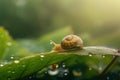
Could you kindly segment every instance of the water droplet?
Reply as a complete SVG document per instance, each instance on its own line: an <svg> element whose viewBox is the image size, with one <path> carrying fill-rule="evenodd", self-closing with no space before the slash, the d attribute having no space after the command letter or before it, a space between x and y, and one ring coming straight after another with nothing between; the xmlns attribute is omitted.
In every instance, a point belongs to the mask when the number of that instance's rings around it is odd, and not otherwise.
<svg viewBox="0 0 120 80"><path fill-rule="evenodd" d="M91 58L92 54L90 51L88 54Z"/></svg>
<svg viewBox="0 0 120 80"><path fill-rule="evenodd" d="M69 70L67 69L64 70L64 75L67 76L69 72Z"/></svg>
<svg viewBox="0 0 120 80"><path fill-rule="evenodd" d="M11 46L13 44L10 42L5 43L8 45L6 46Z"/></svg>
<svg viewBox="0 0 120 80"><path fill-rule="evenodd" d="M98 70L101 72L103 70L102 66L99 66Z"/></svg>
<svg viewBox="0 0 120 80"><path fill-rule="evenodd" d="M63 77L68 75L69 71L66 67L66 66L63 62L61 65L55 64L50 65L48 69L47 73L52 76L56 76L57 75L59 77Z"/></svg>
<svg viewBox="0 0 120 80"><path fill-rule="evenodd" d="M57 75L59 72L59 68L58 70L59 65L57 64L53 64L49 66L48 74L52 76Z"/></svg>
<svg viewBox="0 0 120 80"><path fill-rule="evenodd" d="M45 55L41 55L42 59L44 56Z"/></svg>
<svg viewBox="0 0 120 80"><path fill-rule="evenodd" d="M89 54L90 58L92 55L93 54Z"/></svg>
<svg viewBox="0 0 120 80"><path fill-rule="evenodd" d="M69 71L68 69L60 68L59 67L59 71L58 75L59 77L63 77L68 75Z"/></svg>
<svg viewBox="0 0 120 80"><path fill-rule="evenodd" d="M42 52L40 55L41 58L44 58L44 54Z"/></svg>
<svg viewBox="0 0 120 80"><path fill-rule="evenodd" d="M69 73L64 73L65 76L69 75L67 74Z"/></svg>
<svg viewBox="0 0 120 80"><path fill-rule="evenodd" d="M0 63L0 67L3 67L5 65L1 64Z"/></svg>
<svg viewBox="0 0 120 80"><path fill-rule="evenodd" d="M105 58L105 55L102 55L102 58Z"/></svg>
<svg viewBox="0 0 120 80"><path fill-rule="evenodd" d="M55 70L48 70L48 74L52 76L54 76L58 74L59 72L59 70L57 69Z"/></svg>
<svg viewBox="0 0 120 80"><path fill-rule="evenodd" d="M91 66L90 68L89 66L89 70L92 70Z"/></svg>
<svg viewBox="0 0 120 80"><path fill-rule="evenodd" d="M19 60L14 60L14 63L17 63L15 64L19 63Z"/></svg>
<svg viewBox="0 0 120 80"><path fill-rule="evenodd" d="M11 55L10 59L14 59L13 55L12 57Z"/></svg>
<svg viewBox="0 0 120 80"><path fill-rule="evenodd" d="M49 68L52 69L56 69L60 66L57 64L52 64L52 66L51 64Z"/></svg>
<svg viewBox="0 0 120 80"><path fill-rule="evenodd" d="M63 63L62 66L64 68L67 66Z"/></svg>
<svg viewBox="0 0 120 80"><path fill-rule="evenodd" d="M67 69L65 69L64 72L69 72L69 70Z"/></svg>

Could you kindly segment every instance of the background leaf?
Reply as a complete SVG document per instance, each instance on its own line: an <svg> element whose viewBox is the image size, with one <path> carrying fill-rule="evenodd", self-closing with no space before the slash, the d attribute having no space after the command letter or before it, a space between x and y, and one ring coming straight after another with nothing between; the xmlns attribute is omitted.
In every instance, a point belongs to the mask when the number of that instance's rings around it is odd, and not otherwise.
<svg viewBox="0 0 120 80"><path fill-rule="evenodd" d="M8 32L2 27L0 25L0 59L2 59L4 55L7 51L8 49L9 51L9 48L13 45L13 41L11 37L10 37Z"/></svg>

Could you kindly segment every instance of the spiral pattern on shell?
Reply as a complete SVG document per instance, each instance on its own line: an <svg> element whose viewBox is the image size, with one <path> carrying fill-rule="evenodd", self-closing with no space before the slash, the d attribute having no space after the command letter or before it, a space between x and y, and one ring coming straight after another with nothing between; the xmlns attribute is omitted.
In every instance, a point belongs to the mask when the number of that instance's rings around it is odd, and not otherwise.
<svg viewBox="0 0 120 80"><path fill-rule="evenodd" d="M82 49L83 45L83 42L81 38L75 35L71 34L69 35L66 36L66 38L65 36L61 42L61 47L66 50L75 49Z"/></svg>

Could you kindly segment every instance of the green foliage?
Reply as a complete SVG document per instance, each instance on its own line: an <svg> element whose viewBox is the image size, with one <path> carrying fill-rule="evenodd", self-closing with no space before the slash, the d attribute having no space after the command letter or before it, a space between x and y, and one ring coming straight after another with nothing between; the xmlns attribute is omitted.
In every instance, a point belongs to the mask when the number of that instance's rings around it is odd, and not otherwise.
<svg viewBox="0 0 120 80"><path fill-rule="evenodd" d="M10 50L8 49L12 46L13 42L11 37L10 37L8 32L2 27L0 27L0 59L2 59L7 50Z"/></svg>
<svg viewBox="0 0 120 80"><path fill-rule="evenodd" d="M105 47L96 46L91 46L85 47L81 50L75 50L63 52L49 52L51 51L53 46L49 44L51 39L52 40L58 43L60 43L61 40L65 35L73 33L70 27L67 27L48 34L39 38L36 40L29 39L19 40L13 41L6 30L1 27L0 28L0 52L1 56L0 69L0 80L94 80L98 79L99 76L100 78L100 80L105 80L109 78L112 80L117 79L117 77L120 77L118 74L120 73L120 69L119 65L120 65L119 61L119 57L118 58L115 63L111 64L110 68L105 71L107 72L103 75L102 73L113 59L117 56L120 56L120 55L116 49L109 48ZM85 35L84 39L89 38L86 36ZM7 59L7 63L6 61Z"/></svg>

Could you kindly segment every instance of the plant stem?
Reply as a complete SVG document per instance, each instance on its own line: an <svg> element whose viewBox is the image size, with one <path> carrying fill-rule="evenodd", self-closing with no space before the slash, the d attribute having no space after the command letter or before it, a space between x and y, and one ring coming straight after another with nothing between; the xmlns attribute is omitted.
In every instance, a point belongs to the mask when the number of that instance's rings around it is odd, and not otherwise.
<svg viewBox="0 0 120 80"><path fill-rule="evenodd" d="M119 56L115 56L107 66L100 75L100 78L102 78L108 70L113 64ZM120 53L120 50L118 50L118 53Z"/></svg>

